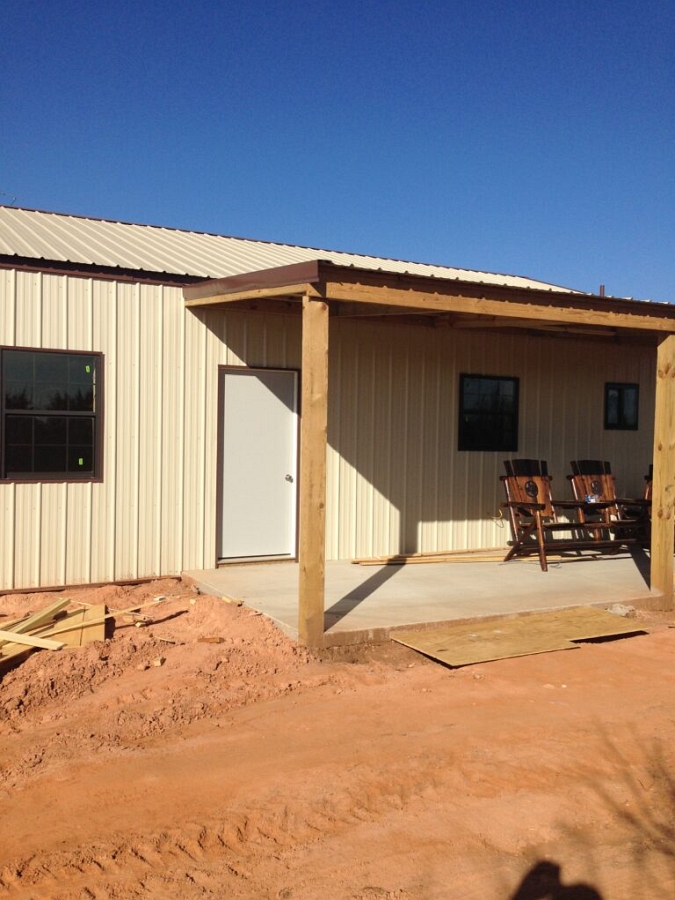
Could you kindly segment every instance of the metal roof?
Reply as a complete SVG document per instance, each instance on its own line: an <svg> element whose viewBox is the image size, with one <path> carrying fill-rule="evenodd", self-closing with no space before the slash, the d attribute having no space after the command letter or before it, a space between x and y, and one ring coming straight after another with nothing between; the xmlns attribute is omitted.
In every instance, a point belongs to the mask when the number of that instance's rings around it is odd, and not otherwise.
<svg viewBox="0 0 675 900"><path fill-rule="evenodd" d="M5 206L0 206L0 255L40 261L135 270L161 275L188 276L207 279L224 277L314 260L327 260L339 265L419 276L514 287L576 292L548 283L520 276L491 273L284 244L260 241L147 225L135 224Z"/></svg>

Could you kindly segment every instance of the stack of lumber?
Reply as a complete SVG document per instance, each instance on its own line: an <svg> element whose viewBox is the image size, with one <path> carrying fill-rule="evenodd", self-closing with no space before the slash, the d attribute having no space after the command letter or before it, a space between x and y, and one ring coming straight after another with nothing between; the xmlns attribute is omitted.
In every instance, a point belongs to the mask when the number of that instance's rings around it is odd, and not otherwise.
<svg viewBox="0 0 675 900"><path fill-rule="evenodd" d="M492 548L490 549L454 551L441 551L426 553L399 554L369 558L357 558L352 560L353 563L361 565L400 565L430 563L459 562L502 562L507 551L501 548Z"/></svg>
<svg viewBox="0 0 675 900"><path fill-rule="evenodd" d="M71 610L66 609L73 603L69 598L63 598L37 612L19 619L6 621L0 619L0 666L4 667L11 662L17 662L35 649L42 649L54 651L67 647L78 647L90 642L105 639L105 623L109 616L104 605L82 607Z"/></svg>

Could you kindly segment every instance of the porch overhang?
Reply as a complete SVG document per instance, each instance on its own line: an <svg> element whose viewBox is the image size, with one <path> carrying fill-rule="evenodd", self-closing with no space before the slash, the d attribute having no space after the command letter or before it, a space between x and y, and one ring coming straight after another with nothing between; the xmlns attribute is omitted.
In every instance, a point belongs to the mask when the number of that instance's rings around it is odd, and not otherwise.
<svg viewBox="0 0 675 900"><path fill-rule="evenodd" d="M367 318L413 325L533 333L650 344L656 348L656 394L654 428L651 571L651 589L661 597L664 608L673 608L673 561L675 493L675 307L668 304L609 297L571 291L434 277L340 265L320 259L195 283L182 288L186 307L193 309L239 309L302 316L302 405L299 554L299 634L301 642L318 647L323 641L325 556L325 526L329 318Z"/></svg>
<svg viewBox="0 0 675 900"><path fill-rule="evenodd" d="M422 319L431 324L462 328L493 328L513 326L534 330L547 331L558 327L562 332L611 337L623 332L629 336L675 333L675 310L668 304L609 297L572 291L514 287L498 284L429 277L343 266L324 260L313 261L200 282L183 287L186 308L223 308L233 304L242 309L301 313L302 298L307 297L329 303L330 315L336 317L369 317Z"/></svg>

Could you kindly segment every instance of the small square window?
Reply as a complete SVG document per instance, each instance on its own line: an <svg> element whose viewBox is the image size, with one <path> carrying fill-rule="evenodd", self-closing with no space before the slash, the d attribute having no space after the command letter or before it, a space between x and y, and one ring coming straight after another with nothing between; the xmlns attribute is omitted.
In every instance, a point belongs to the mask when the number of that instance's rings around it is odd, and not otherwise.
<svg viewBox="0 0 675 900"><path fill-rule="evenodd" d="M639 385L632 383L605 383L605 399L604 428L608 430L638 430L639 397Z"/></svg>
<svg viewBox="0 0 675 900"><path fill-rule="evenodd" d="M519 379L514 377L491 376L462 374L460 378L460 388L458 446L458 450L487 451L516 451L518 447L518 413Z"/></svg>

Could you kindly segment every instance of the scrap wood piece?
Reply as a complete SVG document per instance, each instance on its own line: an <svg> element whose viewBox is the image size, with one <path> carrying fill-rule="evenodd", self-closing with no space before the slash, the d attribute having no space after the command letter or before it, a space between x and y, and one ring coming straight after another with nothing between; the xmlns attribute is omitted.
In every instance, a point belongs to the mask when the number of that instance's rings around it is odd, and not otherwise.
<svg viewBox="0 0 675 900"><path fill-rule="evenodd" d="M17 644L42 649L54 650L59 650L63 648L64 644L63 642L46 639L38 636L16 632L9 630L0 629L0 640L6 642L1 649L11 648L13 644Z"/></svg>
<svg viewBox="0 0 675 900"><path fill-rule="evenodd" d="M596 639L600 637L626 636L644 633L643 629L616 615L591 607L581 607L482 622L458 623L424 631L403 630L392 632L391 636L393 640L453 667L508 658L576 648L579 641Z"/></svg>
<svg viewBox="0 0 675 900"><path fill-rule="evenodd" d="M83 621L72 624L67 624L57 627L47 629L43 636L53 637L54 636L68 633L82 628L87 629L103 624L107 621L119 617L123 617L141 609L156 605L165 599L161 597L150 601L132 606L122 610L116 610L105 613L106 606L90 607L86 612L87 615Z"/></svg>
<svg viewBox="0 0 675 900"><path fill-rule="evenodd" d="M409 562L417 560L426 562L443 561L447 558L453 558L474 557L488 554L503 555L506 551L501 548L483 548L479 549L452 550L391 554L374 557L358 557L351 560L352 564L365 565L379 565Z"/></svg>
<svg viewBox="0 0 675 900"><path fill-rule="evenodd" d="M16 633L24 633L29 632L55 620L56 616L70 604L71 600L68 598L64 598L33 614L14 621L9 623L3 623L4 629Z"/></svg>
<svg viewBox="0 0 675 900"><path fill-rule="evenodd" d="M352 563L364 566L405 565L443 563L503 562L507 551L505 547L487 550L473 550L438 552L426 554L397 554L388 556L352 559ZM549 553L548 559L559 558ZM529 562L525 557L522 561Z"/></svg>
<svg viewBox="0 0 675 900"><path fill-rule="evenodd" d="M576 649L577 645L566 639L553 635L527 630L519 619L480 624L476 623L450 626L443 628L420 632L409 631L392 633L391 637L395 641L453 667L560 650Z"/></svg>

